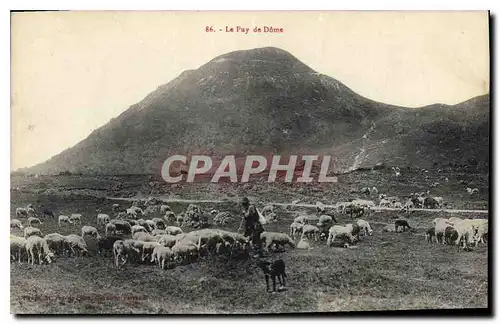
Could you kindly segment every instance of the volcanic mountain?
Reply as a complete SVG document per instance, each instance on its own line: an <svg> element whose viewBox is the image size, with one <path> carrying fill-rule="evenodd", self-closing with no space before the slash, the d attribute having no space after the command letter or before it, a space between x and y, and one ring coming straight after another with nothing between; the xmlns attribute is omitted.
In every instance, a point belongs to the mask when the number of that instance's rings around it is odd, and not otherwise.
<svg viewBox="0 0 500 324"><path fill-rule="evenodd" d="M131 106L121 114L89 135L86 139L45 162L28 169L31 173L55 174L63 171L104 174L159 173L163 161L172 154L186 154L201 153L219 156L226 154L269 154L314 153L334 155L339 171L383 163L388 165L429 167L433 165L467 163L472 157L479 166L487 167L489 159L489 94L452 106L437 104L420 108L405 108L379 103L360 96L337 80L313 70L285 50L269 47L228 53L217 57L195 70L185 71L173 80L159 87L138 103Z"/></svg>

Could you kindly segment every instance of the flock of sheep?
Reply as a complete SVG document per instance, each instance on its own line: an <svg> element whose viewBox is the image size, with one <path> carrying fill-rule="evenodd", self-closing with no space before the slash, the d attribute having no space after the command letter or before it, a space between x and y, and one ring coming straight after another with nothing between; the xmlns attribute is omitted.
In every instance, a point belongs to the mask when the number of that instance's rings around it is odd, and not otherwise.
<svg viewBox="0 0 500 324"><path fill-rule="evenodd" d="M248 238L238 233L216 228L208 228L208 219L199 206L191 204L186 211L176 215L169 206L153 198L142 201L135 201L130 208L122 211L117 203L112 205L113 219L107 214L97 212L96 219L97 226L83 225L78 232L67 235L51 233L44 236L41 230L33 226L44 225L38 215L45 218L55 218L54 213L46 209L37 213L32 205L16 209L16 219L11 220L11 229L23 230L23 236L10 235L11 249L11 259L36 264L51 263L56 255L79 256L89 253L85 239L90 236L97 240L98 255L112 254L117 267L129 262L154 263L163 269L171 266L195 261L199 256L220 254L247 253L252 244ZM291 224L289 234L265 231L260 235L265 250L269 251L282 248L288 245L293 248L310 249L312 242L326 241L326 246L330 247L339 239L345 248L360 240L360 236L373 235L373 230L369 223L359 217L369 214L376 205L374 201L363 199L354 199L348 202L338 202L333 210L328 210L322 202L316 202L317 216L298 215ZM471 244L484 243L484 239L488 232L488 221L481 219L470 220L453 217L449 219L435 218L433 227L426 232L427 239L443 243L452 243L466 247ZM445 206L442 197L431 197L426 193L410 194L404 205L398 197L388 197L380 193L378 206L399 208L409 213L416 208L437 208ZM76 228L75 225L82 225L82 214L58 215L58 227ZM383 231L395 232L404 231L411 228L406 219L399 219L385 227ZM226 225L232 218L230 213L211 210L214 225ZM267 222L274 222L278 219L271 204L263 208L261 213ZM335 216L341 214L349 215L353 222L345 225L339 225ZM361 189L361 193L378 194L378 190L374 187ZM195 228L189 232L184 232L180 226ZM25 227L19 218L26 218ZM299 201L294 201L291 206L296 205Z"/></svg>

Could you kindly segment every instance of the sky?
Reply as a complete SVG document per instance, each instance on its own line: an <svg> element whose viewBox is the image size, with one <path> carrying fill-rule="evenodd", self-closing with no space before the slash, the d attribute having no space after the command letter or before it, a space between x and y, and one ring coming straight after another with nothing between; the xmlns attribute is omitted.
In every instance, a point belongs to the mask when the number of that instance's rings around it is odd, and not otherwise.
<svg viewBox="0 0 500 324"><path fill-rule="evenodd" d="M489 92L489 32L487 12L323 12L317 11L299 12L107 12L37 12L13 13L11 19L11 170L38 164L85 139L90 133L141 100L159 86L175 78L184 70L197 68L217 56L231 51L269 46L282 48L318 72L333 77L361 95L380 102L409 107L419 107L434 103L455 104ZM250 28L267 26L283 29L283 33L226 33L226 26ZM212 26L216 32L206 32L206 26Z"/></svg>

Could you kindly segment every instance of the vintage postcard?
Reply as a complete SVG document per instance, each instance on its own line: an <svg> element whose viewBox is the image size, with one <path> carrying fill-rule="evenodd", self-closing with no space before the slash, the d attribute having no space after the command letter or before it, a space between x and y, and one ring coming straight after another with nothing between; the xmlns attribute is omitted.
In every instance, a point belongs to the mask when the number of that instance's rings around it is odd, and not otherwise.
<svg viewBox="0 0 500 324"><path fill-rule="evenodd" d="M228 12L180 11L11 12L11 188L10 233L11 314L243 314L330 313L380 311L472 311L477 315L491 312L488 273L491 247L488 233L490 178L490 68L489 13L485 11L303 11L234 11Z"/></svg>

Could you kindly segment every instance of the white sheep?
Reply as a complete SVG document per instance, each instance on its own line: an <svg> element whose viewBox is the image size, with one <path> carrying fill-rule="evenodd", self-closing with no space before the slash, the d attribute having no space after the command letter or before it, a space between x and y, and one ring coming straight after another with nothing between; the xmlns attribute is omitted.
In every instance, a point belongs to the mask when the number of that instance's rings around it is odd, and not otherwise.
<svg viewBox="0 0 500 324"><path fill-rule="evenodd" d="M116 226L114 224L110 223L109 223L107 224L106 224L105 228L105 232L106 236L113 234L113 236L116 232Z"/></svg>
<svg viewBox="0 0 500 324"><path fill-rule="evenodd" d="M141 261L144 262L149 256L150 258L153 253L153 250L157 247L163 246L162 245L156 242L144 242L142 248L142 252Z"/></svg>
<svg viewBox="0 0 500 324"><path fill-rule="evenodd" d="M139 232L148 233L147 231L143 226L139 225L133 225L132 228L132 235L134 235L134 234Z"/></svg>
<svg viewBox="0 0 500 324"><path fill-rule="evenodd" d="M132 239L137 241L150 242L156 242L156 238L150 234L145 232L136 232L136 233L132 235Z"/></svg>
<svg viewBox="0 0 500 324"><path fill-rule="evenodd" d="M30 237L31 236L36 236L43 237L43 235L40 229L33 227L26 227L24 230L24 236L26 239Z"/></svg>
<svg viewBox="0 0 500 324"><path fill-rule="evenodd" d="M111 219L109 215L107 214L99 213L97 216L97 224L105 224L109 223Z"/></svg>
<svg viewBox="0 0 500 324"><path fill-rule="evenodd" d="M42 264L44 260L50 264L54 255L50 249L45 239L38 236L30 236L27 240L25 248L28 255L28 263L35 264L35 255L39 256L38 257L39 264Z"/></svg>
<svg viewBox="0 0 500 324"><path fill-rule="evenodd" d="M24 227L23 226L21 221L17 219L12 219L10 222L10 226L11 230L13 228L18 228L19 230L23 230Z"/></svg>
<svg viewBox="0 0 500 324"><path fill-rule="evenodd" d="M264 245L266 250L268 250L274 245L278 247L279 246L289 245L290 247L295 248L295 244L290 236L287 235L287 234L275 232L268 232L266 231L262 233L260 237Z"/></svg>
<svg viewBox="0 0 500 324"><path fill-rule="evenodd" d="M85 235L89 235L95 237L96 239L100 239L101 237L98 232L97 228L96 228L92 226L86 226L83 226L81 230L81 236L84 237Z"/></svg>
<svg viewBox="0 0 500 324"><path fill-rule="evenodd" d="M128 258L134 254L138 254L142 251L133 244L133 240L118 240L114 242L113 247L113 253L115 264L118 268L120 258L123 260L121 265L123 265L127 262Z"/></svg>
<svg viewBox="0 0 500 324"><path fill-rule="evenodd" d="M347 228L346 226L334 225L329 229L329 233L326 245L329 247L332 245L336 237L340 236L348 239L350 243L354 243L355 239L352 234L352 228ZM344 247L348 247L350 245L344 239Z"/></svg>
<svg viewBox="0 0 500 324"><path fill-rule="evenodd" d="M373 231L370 225L367 221L362 219L358 219L357 224L358 225L360 229L360 233L361 233L364 235L370 235L370 237L373 233Z"/></svg>
<svg viewBox="0 0 500 324"><path fill-rule="evenodd" d="M173 261L174 257L174 253L172 252L171 248L162 246L160 245L161 246L156 246L153 251L151 259L151 262L155 262L161 269L165 269L165 266L167 262L169 262Z"/></svg>
<svg viewBox="0 0 500 324"><path fill-rule="evenodd" d="M317 226L311 225L304 225L302 229L302 237L305 237L309 239L313 239L316 241L318 241L319 240L320 230Z"/></svg>
<svg viewBox="0 0 500 324"><path fill-rule="evenodd" d="M175 235L182 234L183 232L181 228L174 226L168 226L165 228L165 232L166 234Z"/></svg>
<svg viewBox="0 0 500 324"><path fill-rule="evenodd" d="M70 220L72 221L75 226L77 223L81 225L82 214L71 214L70 216Z"/></svg>
<svg viewBox="0 0 500 324"><path fill-rule="evenodd" d="M68 248L69 250L69 244L66 237L61 234L57 233L52 233L45 235L44 239L46 240L49 247L55 254L64 254L64 253Z"/></svg>
<svg viewBox="0 0 500 324"><path fill-rule="evenodd" d="M28 226L33 226L33 224L37 223L41 225L42 224L43 224L39 218L33 217L29 217L27 221Z"/></svg>
<svg viewBox="0 0 500 324"><path fill-rule="evenodd" d="M22 256L23 254L26 250L26 245L27 241L25 238L16 236L14 235L10 235L10 250L11 258L14 258L14 260L18 260L19 263L21 263Z"/></svg>
<svg viewBox="0 0 500 324"><path fill-rule="evenodd" d="M58 218L58 226L61 227L62 223L73 224L73 222L70 218L69 216L65 215L60 215Z"/></svg>
<svg viewBox="0 0 500 324"><path fill-rule="evenodd" d="M290 236L295 239L297 237L302 234L302 229L304 226L304 224L300 223L293 222L290 226Z"/></svg>
<svg viewBox="0 0 500 324"><path fill-rule="evenodd" d="M74 234L70 234L66 236L67 243L68 241L69 248L74 255L76 255L80 256L80 254L88 253L87 245L85 241L81 236Z"/></svg>

